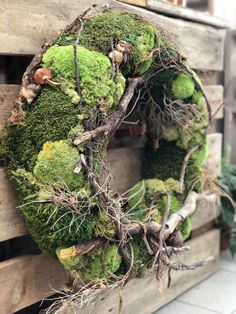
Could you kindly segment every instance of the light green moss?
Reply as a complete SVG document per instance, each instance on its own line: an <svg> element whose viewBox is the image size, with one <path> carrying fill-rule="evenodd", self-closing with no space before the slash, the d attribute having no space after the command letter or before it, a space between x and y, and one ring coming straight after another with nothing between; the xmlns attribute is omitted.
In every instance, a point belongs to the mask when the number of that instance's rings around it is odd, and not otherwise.
<svg viewBox="0 0 236 314"><path fill-rule="evenodd" d="M102 105L107 113L113 106L117 104L124 90L125 81L124 77L120 74L112 82L112 65L110 59L97 51L90 51L84 47L78 45L77 50L77 59L80 75L80 83L82 94L82 98L83 104L88 106L85 111L80 108L81 113L83 113L85 118L90 118L92 113L94 113L97 106ZM49 68L53 73L53 79L61 84L61 90L67 94L70 98L72 103L77 104L79 103L80 99L79 95L75 92L76 86L74 56L74 51L72 46L51 46L44 55L42 60L43 62L43 66ZM90 105L92 108L89 113L88 109ZM110 97L107 102L106 97Z"/></svg>
<svg viewBox="0 0 236 314"><path fill-rule="evenodd" d="M177 78L173 81L172 86L172 91L175 98L183 100L187 98L192 96L194 92L195 86L193 81L192 78L188 75L182 73L180 74L179 74Z"/></svg>
<svg viewBox="0 0 236 314"><path fill-rule="evenodd" d="M83 187L85 183L85 179L82 173L76 174L73 171L77 162L80 160L80 156L77 150L68 145L65 141L59 141L55 142L47 142L43 145L43 149L39 153L36 164L33 171L35 177L39 180L44 184L55 185L63 186L73 190L74 189Z"/></svg>
<svg viewBox="0 0 236 314"><path fill-rule="evenodd" d="M199 105L203 98L203 95L201 91L199 91L195 90L192 96L192 103L198 105Z"/></svg>
<svg viewBox="0 0 236 314"><path fill-rule="evenodd" d="M118 247L114 244L109 244L104 250L103 248L95 249L88 253L84 255L66 259L67 260L59 260L67 270L71 272L72 276L75 276L79 274L81 278L85 278L89 280L95 280L100 279L106 277L110 277L110 273L115 273L120 266L121 262L121 257L118 251ZM58 258L60 255L60 249L58 249L57 252Z"/></svg>

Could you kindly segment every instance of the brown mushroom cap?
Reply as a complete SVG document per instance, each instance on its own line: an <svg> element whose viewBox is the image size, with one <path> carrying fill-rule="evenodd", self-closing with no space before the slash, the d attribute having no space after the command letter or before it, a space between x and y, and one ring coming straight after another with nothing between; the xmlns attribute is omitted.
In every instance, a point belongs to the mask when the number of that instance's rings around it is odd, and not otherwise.
<svg viewBox="0 0 236 314"><path fill-rule="evenodd" d="M38 68L35 72L33 76L33 78L36 84L42 85L43 84L48 83L45 81L52 78L52 73L49 69L45 68Z"/></svg>

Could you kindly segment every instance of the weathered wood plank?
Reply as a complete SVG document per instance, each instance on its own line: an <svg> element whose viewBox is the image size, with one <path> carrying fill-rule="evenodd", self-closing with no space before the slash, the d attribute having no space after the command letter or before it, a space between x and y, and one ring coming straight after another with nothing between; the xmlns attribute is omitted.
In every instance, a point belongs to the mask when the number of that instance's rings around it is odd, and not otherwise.
<svg viewBox="0 0 236 314"><path fill-rule="evenodd" d="M210 106L211 106L212 114L213 119L221 119L224 117L223 104L223 97L224 89L222 85L213 85L209 86L204 86L203 89L208 99Z"/></svg>
<svg viewBox="0 0 236 314"><path fill-rule="evenodd" d="M166 2L154 0L118 0L125 3L132 4L137 6L146 7L146 8L151 10L168 16L172 16L176 18L180 18L191 21L209 25L213 26L217 28L229 28L230 24L226 20L216 17L212 15L188 8L175 5Z"/></svg>
<svg viewBox="0 0 236 314"><path fill-rule="evenodd" d="M20 212L16 207L18 204L18 199L15 191L8 180L6 172L4 168L0 168L0 241L4 241L9 239L23 235L27 233L25 226L25 224Z"/></svg>
<svg viewBox="0 0 236 314"><path fill-rule="evenodd" d="M214 177L220 176L221 172L221 167L222 147L222 134L220 133L214 133L212 134L208 134L208 142L209 148L207 161L206 161L205 165L209 172Z"/></svg>
<svg viewBox="0 0 236 314"><path fill-rule="evenodd" d="M212 256L216 259L207 265L204 266L193 271L186 271L172 272L172 280L171 287L167 290L167 278L158 283L154 275L148 275L144 278L131 280L123 289L119 291L115 289L106 297L104 301L100 302L93 308L89 308L91 314L99 313L108 314L110 313L115 314L119 314L120 296L122 297L122 313L133 314L137 313L142 314L152 313L184 292L193 286L217 271L218 267L219 245L220 231L215 229L186 243L191 247L191 251L187 252L182 255L182 260L186 263L193 263L207 258ZM88 313L88 309L73 312L71 308L63 311L62 314L67 314L78 313L83 314Z"/></svg>
<svg viewBox="0 0 236 314"><path fill-rule="evenodd" d="M0 129L7 125L7 120L10 116L10 112L12 109L14 105L15 99L16 99L18 95L20 90L20 85L0 84ZM213 115L217 110L219 108L223 101L223 87L220 85L211 85L207 86L204 86L204 90L209 100L209 102L211 106ZM214 119L218 119L223 117L223 109L221 109L214 118Z"/></svg>
<svg viewBox="0 0 236 314"><path fill-rule="evenodd" d="M32 3L26 0L14 0L10 2L7 0L1 0L0 23L0 42L2 43L0 47L0 54L35 54L45 39L51 37L53 33L63 28L79 14L83 10L95 2L100 5L104 5L103 0L90 0L81 2L70 0L55 0L51 2L44 0ZM223 68L223 62L224 30L213 29L213 27L171 18L137 7L132 6L114 1L108 0L107 4L117 10L128 10L143 15L157 25L168 30L176 36L176 40L183 52L189 59L190 65L194 68L221 71Z"/></svg>
<svg viewBox="0 0 236 314"><path fill-rule="evenodd" d="M0 263L0 313L5 314L13 313L34 303L55 293L52 289L59 289L67 282L66 274L62 266L52 259L41 254L39 255L24 256L11 259Z"/></svg>
<svg viewBox="0 0 236 314"><path fill-rule="evenodd" d="M108 155L109 161L111 165L111 172L113 179L111 187L115 190L121 192L127 191L131 187L138 182L141 178L142 154L142 148L131 148L128 147L124 148L113 149L108 151Z"/></svg>
<svg viewBox="0 0 236 314"><path fill-rule="evenodd" d="M220 215L221 211L220 198L216 194L212 194L211 196L212 202L206 201L205 197L204 196L198 201L197 208L192 220L192 230L195 230L205 225L211 221L215 219Z"/></svg>
<svg viewBox="0 0 236 314"><path fill-rule="evenodd" d="M117 191L122 193L131 187L141 179L141 170L142 164L141 160L142 156L142 148L123 147L109 150L108 155L111 166L111 172L113 177L112 188ZM222 140L222 133L214 133L207 136L208 140L208 155L206 163L206 167L208 168L210 173L215 177L220 176L221 168L221 162Z"/></svg>
<svg viewBox="0 0 236 314"><path fill-rule="evenodd" d="M20 86L18 85L13 85L1 84L0 87L0 130L7 124L7 120L10 116L10 112L12 109L14 105L16 99L18 95L20 90Z"/></svg>

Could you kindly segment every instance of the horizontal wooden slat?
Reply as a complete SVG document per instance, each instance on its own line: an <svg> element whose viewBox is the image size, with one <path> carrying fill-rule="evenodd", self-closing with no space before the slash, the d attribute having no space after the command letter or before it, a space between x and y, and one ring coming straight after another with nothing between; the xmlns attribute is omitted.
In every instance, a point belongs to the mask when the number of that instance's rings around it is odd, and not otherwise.
<svg viewBox="0 0 236 314"><path fill-rule="evenodd" d="M43 42L45 38L51 37L53 33L64 27L78 15L83 10L95 2L100 5L104 5L103 0L91 1L55 0L51 2L44 0L32 3L26 0L14 0L9 2L8 0L2 0L0 14L0 54L35 54ZM225 31L216 29L210 26L199 24L171 18L151 12L142 8L132 6L114 1L108 0L106 3L117 10L128 10L142 15L151 20L155 24L168 30L176 36L176 40L182 51L189 59L190 65L194 68L221 71L223 68L223 53L224 37Z"/></svg>
<svg viewBox="0 0 236 314"><path fill-rule="evenodd" d="M67 282L66 274L62 266L52 259L40 254L41 255L24 256L11 259L0 263L0 314L8 314L13 313L34 303L55 293L52 289L60 289Z"/></svg>
<svg viewBox="0 0 236 314"><path fill-rule="evenodd" d="M20 90L20 86L16 85L0 84L0 129L7 125L7 120L10 116L10 111L11 111L13 107ZM223 101L223 87L220 85L210 85L204 87L204 90L209 100L212 109L212 113L214 114L222 103ZM223 117L223 109L221 109L214 118L218 119Z"/></svg>
<svg viewBox="0 0 236 314"><path fill-rule="evenodd" d="M122 313L135 314L137 313L142 314L152 313L184 292L193 286L217 271L218 267L219 245L219 236L220 234L218 230L213 230L188 242L185 244L191 246L191 251L182 254L182 260L188 264L205 259L212 256L216 259L208 264L192 271L172 271L171 276L171 287L167 290L167 276L160 282L158 282L153 274L148 275L144 278L131 280L122 290L115 289L93 308L85 309L79 313L84 314L88 312L92 314L98 313L109 314L116 314L120 313L119 306L122 305ZM63 314L69 314L72 309L66 309L60 313ZM122 303L120 301L122 297Z"/></svg>
<svg viewBox="0 0 236 314"><path fill-rule="evenodd" d="M0 241L4 241L13 238L23 235L27 233L24 221L19 211L16 207L18 204L18 199L16 193L14 189L7 178L6 170L0 167Z"/></svg>
<svg viewBox="0 0 236 314"><path fill-rule="evenodd" d="M183 7L171 4L170 3L156 0L119 0L122 2L135 5L138 6L146 7L146 8L156 12L161 13L168 16L172 16L176 18L181 18L183 19L192 21L209 25L211 25L218 28L229 28L230 24L225 20L216 17L209 14L188 8Z"/></svg>
<svg viewBox="0 0 236 314"><path fill-rule="evenodd" d="M220 198L216 194L212 194L210 197L211 197L211 201L209 201L209 195L208 196L208 202L204 196L201 197L197 204L197 208L194 214L192 221L192 230L195 230L205 225L211 221L215 219L220 215L221 211Z"/></svg>
<svg viewBox="0 0 236 314"><path fill-rule="evenodd" d="M212 118L215 119L220 119L224 117L223 104L223 97L224 89L222 85L212 85L210 86L204 86L203 89L206 95L208 100L211 107L212 113Z"/></svg>
<svg viewBox="0 0 236 314"><path fill-rule="evenodd" d="M149 19L155 24L167 30L172 35L183 54L188 58L190 66L195 69L218 71L223 71L223 66L224 46L225 30L216 29L211 26L185 21L180 19L176 19L161 15L147 10L143 8L137 7L123 3L123 10L129 10L135 13L140 14Z"/></svg>

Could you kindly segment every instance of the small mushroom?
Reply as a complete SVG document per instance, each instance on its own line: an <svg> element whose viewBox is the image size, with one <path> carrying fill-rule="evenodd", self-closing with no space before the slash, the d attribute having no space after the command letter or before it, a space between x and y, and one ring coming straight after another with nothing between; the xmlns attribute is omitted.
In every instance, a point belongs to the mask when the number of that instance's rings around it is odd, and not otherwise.
<svg viewBox="0 0 236 314"><path fill-rule="evenodd" d="M39 93L41 89L41 86L39 85L33 84L29 84L21 87L20 96L26 99L26 100L28 104L31 104L32 102L36 97Z"/></svg>
<svg viewBox="0 0 236 314"><path fill-rule="evenodd" d="M35 83L39 85L48 84L52 86L56 85L60 85L60 84L51 80L52 76L52 72L49 69L45 68L38 68L35 72L33 76Z"/></svg>

